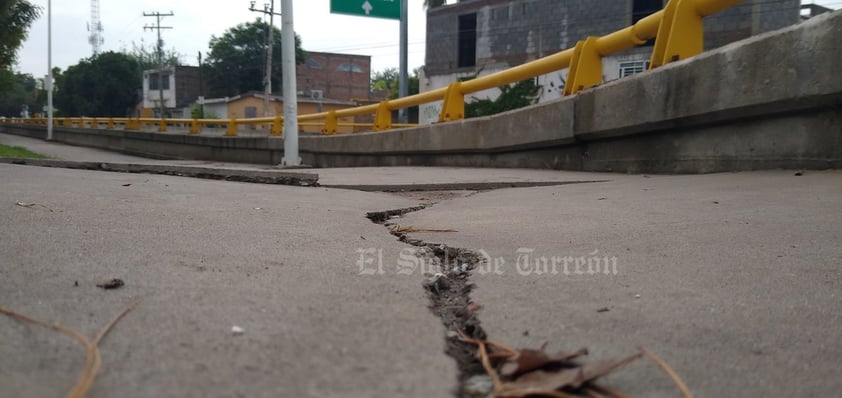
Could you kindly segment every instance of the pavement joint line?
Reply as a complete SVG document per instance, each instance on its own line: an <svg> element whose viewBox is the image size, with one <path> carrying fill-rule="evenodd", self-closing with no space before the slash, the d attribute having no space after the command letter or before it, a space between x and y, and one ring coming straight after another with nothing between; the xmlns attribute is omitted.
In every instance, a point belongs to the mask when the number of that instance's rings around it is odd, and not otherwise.
<svg viewBox="0 0 842 398"><path fill-rule="evenodd" d="M319 186L326 188L343 189L355 190L369 192L396 192L429 191L442 191L446 190L451 191L465 190L480 191L510 188L520 188L539 187L556 186L577 184L609 182L612 180L582 180L580 181L527 181L505 182L480 182L409 184L324 184Z"/></svg>
<svg viewBox="0 0 842 398"><path fill-rule="evenodd" d="M488 337L480 324L477 305L470 299L470 294L475 286L470 281L470 273L482 261L479 255L468 250L435 243L430 243L417 239L408 238L406 234L394 229L388 232L397 237L400 242L419 248L414 254L426 263L437 265L438 272L431 274L425 274L426 278L422 285L427 293L430 303L429 309L438 317L447 331L445 335L446 354L456 361L459 372L457 380L458 386L454 392L456 397L470 397L474 395L468 389L469 380L476 376L485 376L486 372L481 361L477 356L475 346L462 339L462 334L474 339L484 340ZM367 213L366 217L373 222L387 228L393 224L388 221L402 217L406 214L427 209L436 203L429 203L412 207Z"/></svg>
<svg viewBox="0 0 842 398"><path fill-rule="evenodd" d="M113 163L103 162L88 162L45 159L12 158L0 157L0 164L7 164L69 169L99 171L150 174L166 175L206 179L255 183L313 187L319 186L318 181L318 174L297 172L258 170L249 170L192 166L169 165L163 164Z"/></svg>

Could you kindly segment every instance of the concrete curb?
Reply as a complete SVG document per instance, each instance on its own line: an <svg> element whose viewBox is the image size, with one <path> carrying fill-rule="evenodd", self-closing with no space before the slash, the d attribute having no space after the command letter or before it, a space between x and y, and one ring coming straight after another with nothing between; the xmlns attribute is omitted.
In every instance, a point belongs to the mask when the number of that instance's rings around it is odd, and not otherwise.
<svg viewBox="0 0 842 398"><path fill-rule="evenodd" d="M319 185L324 188L345 189L372 192L402 192L443 191L451 191L470 190L475 191L511 188L539 187L591 183L607 182L610 180L577 180L575 181L539 181L507 182L477 182L430 184L394 184L390 185L382 184L365 185L359 184L350 184L348 185L340 184Z"/></svg>
<svg viewBox="0 0 842 398"><path fill-rule="evenodd" d="M196 178L254 183L302 186L318 186L318 174L280 171L266 171L201 167L152 164L88 162L44 159L10 158L0 157L0 164L9 164L87 170L131 173L154 174L190 177Z"/></svg>

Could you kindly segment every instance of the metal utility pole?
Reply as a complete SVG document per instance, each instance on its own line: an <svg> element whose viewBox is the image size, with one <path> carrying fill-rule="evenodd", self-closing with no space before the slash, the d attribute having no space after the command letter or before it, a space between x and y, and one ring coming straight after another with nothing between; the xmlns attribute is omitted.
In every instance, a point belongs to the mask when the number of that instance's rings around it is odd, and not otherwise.
<svg viewBox="0 0 842 398"><path fill-rule="evenodd" d="M274 13L274 0L271 0L270 3L264 3L264 10L255 9L255 1L251 1L249 9L254 12L258 12L269 15L269 23L267 43L266 71L264 81L264 116L272 116L269 105L269 100L272 90L271 82L273 49L274 43L274 15L282 15L279 13Z"/></svg>
<svg viewBox="0 0 842 398"><path fill-rule="evenodd" d="M295 50L295 34L293 22L293 0L282 0L282 59L284 120L283 128L284 146L284 154L283 163L288 166L296 166L300 165L298 138L297 109L296 69Z"/></svg>
<svg viewBox="0 0 842 398"><path fill-rule="evenodd" d="M163 78L163 54L162 52L163 42L161 38L161 29L174 29L171 27L161 26L161 19L166 16L174 16L172 11L166 14L158 12L143 13L143 16L156 18L156 25L152 26L144 26L144 31L148 29L150 30L157 29L157 53L159 70L158 71L159 104L159 117L164 118Z"/></svg>
<svg viewBox="0 0 842 398"><path fill-rule="evenodd" d="M47 140L53 140L53 82L52 59L51 13L51 0L48 0L48 72L46 85L47 93L48 120L47 123Z"/></svg>
<svg viewBox="0 0 842 398"><path fill-rule="evenodd" d="M399 78L399 97L403 98L408 96L408 21L408 7L407 0L400 0L400 45ZM401 108L399 111L399 123L408 123L407 108Z"/></svg>

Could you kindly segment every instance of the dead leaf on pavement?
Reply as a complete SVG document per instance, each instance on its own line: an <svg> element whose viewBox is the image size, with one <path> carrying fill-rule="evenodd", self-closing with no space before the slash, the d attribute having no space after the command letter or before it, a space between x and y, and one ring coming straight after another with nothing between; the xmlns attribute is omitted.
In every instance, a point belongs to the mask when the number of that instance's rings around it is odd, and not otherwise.
<svg viewBox="0 0 842 398"><path fill-rule="evenodd" d="M563 368L559 370L535 370L525 374L517 379L513 382L506 385L507 388L519 390L539 389L542 390L557 390L569 387L574 388L580 388L584 383L589 382L606 375L612 372L620 367L640 358L642 354L638 353L628 357L616 360L612 360L598 361L585 364L578 367L568 368Z"/></svg>
<svg viewBox="0 0 842 398"><path fill-rule="evenodd" d="M504 362L500 369L500 374L504 376L513 376L541 368L547 365L556 364L572 360L580 356L587 355L589 350L582 348L574 352L561 352L551 355L546 354L543 350L525 349L520 350L517 356Z"/></svg>

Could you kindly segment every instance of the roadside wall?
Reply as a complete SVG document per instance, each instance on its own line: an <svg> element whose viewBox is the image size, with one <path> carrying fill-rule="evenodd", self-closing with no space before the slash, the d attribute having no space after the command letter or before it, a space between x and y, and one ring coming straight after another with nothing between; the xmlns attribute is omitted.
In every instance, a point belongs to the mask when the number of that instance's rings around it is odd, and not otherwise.
<svg viewBox="0 0 842 398"><path fill-rule="evenodd" d="M842 11L816 17L798 25L755 37L645 73L590 89L577 95L494 116L385 132L300 137L300 152L305 163L321 167L427 165L446 166L553 168L596 171L692 173L779 168L842 168L842 78L837 70L842 61L839 40L842 35ZM175 134L56 128L56 140L128 152L178 158L278 164L282 156L282 138L190 136ZM43 126L24 129L3 126L1 130L44 137Z"/></svg>

